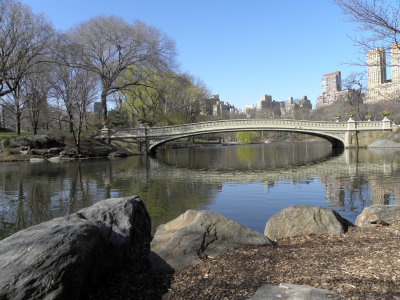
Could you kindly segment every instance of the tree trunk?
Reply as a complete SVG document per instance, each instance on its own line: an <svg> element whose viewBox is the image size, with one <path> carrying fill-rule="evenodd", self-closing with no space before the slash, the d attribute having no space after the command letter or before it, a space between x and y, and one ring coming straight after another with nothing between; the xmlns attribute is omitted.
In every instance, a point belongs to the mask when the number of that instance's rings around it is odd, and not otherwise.
<svg viewBox="0 0 400 300"><path fill-rule="evenodd" d="M17 135L20 135L21 129L21 113L19 110L16 114L16 131Z"/></svg>
<svg viewBox="0 0 400 300"><path fill-rule="evenodd" d="M81 127L80 125L77 133L76 146L76 150L78 154L78 157L81 153L80 147L81 141Z"/></svg>
<svg viewBox="0 0 400 300"><path fill-rule="evenodd" d="M107 109L107 89L105 89L104 86L101 94L102 110L102 124L103 126L108 127Z"/></svg>
<svg viewBox="0 0 400 300"><path fill-rule="evenodd" d="M33 134L36 135L38 131L38 122L32 122L33 130Z"/></svg>
<svg viewBox="0 0 400 300"><path fill-rule="evenodd" d="M72 133L74 132L74 127L73 129L74 124L73 126L73 122L71 119L69 122L69 132Z"/></svg>

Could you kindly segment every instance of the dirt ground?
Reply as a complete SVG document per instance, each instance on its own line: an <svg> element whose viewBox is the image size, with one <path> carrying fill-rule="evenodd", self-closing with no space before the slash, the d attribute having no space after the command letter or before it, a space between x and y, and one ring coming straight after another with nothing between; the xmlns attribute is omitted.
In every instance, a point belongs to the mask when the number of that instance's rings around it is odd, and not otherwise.
<svg viewBox="0 0 400 300"><path fill-rule="evenodd" d="M306 236L279 240L276 246L247 246L238 248L214 258L204 257L202 263L182 269L172 274L152 274L147 265L136 266L115 275L105 284L91 295L91 299L245 299L254 294L259 287L267 283L277 284L285 282L310 286L332 290L345 299L393 299L393 296L400 296L400 222L388 226L378 225L371 228L351 228L346 234L339 236L332 235Z"/></svg>

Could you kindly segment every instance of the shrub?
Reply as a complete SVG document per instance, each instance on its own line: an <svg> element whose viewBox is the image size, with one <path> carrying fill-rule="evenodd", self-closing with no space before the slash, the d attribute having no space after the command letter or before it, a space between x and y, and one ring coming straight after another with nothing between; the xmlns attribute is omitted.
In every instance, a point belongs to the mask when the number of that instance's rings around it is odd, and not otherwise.
<svg viewBox="0 0 400 300"><path fill-rule="evenodd" d="M10 140L7 138L1 140L1 144L2 148L5 148L9 146L10 144Z"/></svg>

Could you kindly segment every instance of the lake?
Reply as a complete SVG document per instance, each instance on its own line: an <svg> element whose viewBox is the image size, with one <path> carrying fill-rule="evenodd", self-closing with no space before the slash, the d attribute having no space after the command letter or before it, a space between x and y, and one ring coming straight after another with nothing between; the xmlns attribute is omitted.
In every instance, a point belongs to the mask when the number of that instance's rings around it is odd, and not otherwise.
<svg viewBox="0 0 400 300"><path fill-rule="evenodd" d="M108 160L88 160L53 163L0 163L0 240L19 230L59 216L65 216L106 198L136 195L141 196L152 219L153 233L157 226L173 219L188 209L206 209L216 211L248 227L263 233L266 221L284 207L296 204L307 204L331 207L353 223L363 208L372 204L387 204L400 203L400 152L393 149L349 149L337 151L324 142L285 142L265 144L203 147L159 150L155 157L137 156Z"/></svg>

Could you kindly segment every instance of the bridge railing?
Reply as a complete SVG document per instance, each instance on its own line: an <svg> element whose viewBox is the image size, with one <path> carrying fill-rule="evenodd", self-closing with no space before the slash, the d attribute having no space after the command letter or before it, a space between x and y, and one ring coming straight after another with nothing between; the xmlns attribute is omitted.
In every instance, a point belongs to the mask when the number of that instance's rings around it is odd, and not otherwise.
<svg viewBox="0 0 400 300"><path fill-rule="evenodd" d="M182 133L182 132L191 133L201 132L209 130L225 130L236 129L240 130L242 128L259 130L262 129L286 129L307 130L318 131L316 130L327 131L338 131L361 130L391 129L391 123L385 123L381 121L337 122L327 122L319 121L315 122L311 121L291 120L283 120L279 119L275 120L249 119L251 120L228 120L205 122L190 124L153 128L149 131L149 135L154 136L172 135Z"/></svg>
<svg viewBox="0 0 400 300"><path fill-rule="evenodd" d="M151 128L150 136L158 136L178 134L184 132L192 133L201 132L209 130L222 130L245 129L243 128L250 129L259 130L263 128L268 129L280 128L295 129L304 129L308 130L317 129L327 129L336 130L340 129L345 130L347 129L347 123L340 123L332 122L328 124L323 122L316 122L293 120L273 120L251 119L249 120L228 120L204 122L197 123L155 128Z"/></svg>

